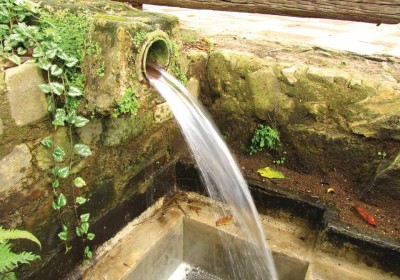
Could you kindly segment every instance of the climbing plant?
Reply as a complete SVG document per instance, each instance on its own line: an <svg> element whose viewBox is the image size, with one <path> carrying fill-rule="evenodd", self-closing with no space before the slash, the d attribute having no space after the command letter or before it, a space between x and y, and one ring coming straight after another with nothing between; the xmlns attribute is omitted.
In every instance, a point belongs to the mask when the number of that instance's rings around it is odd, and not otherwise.
<svg viewBox="0 0 400 280"><path fill-rule="evenodd" d="M65 242L66 252L70 249L67 242L74 226L76 235L82 238L85 248L83 253L86 261L91 259L92 253L86 241L95 239L95 234L89 231L90 213L79 213L79 206L86 203L87 199L83 196L78 195L79 189L87 185L82 177L76 175L72 176L71 169L76 162L91 155L91 148L83 143L74 143L73 130L84 126L90 121L78 113L77 108L80 103L80 98L84 95L83 88L85 77L81 70L88 49L93 47L88 36L92 23L89 15L84 10L73 13L62 11L49 13L40 9L38 5L25 0L2 0L0 7L0 55L19 66L25 60L34 60L45 73L46 82L39 87L47 97L49 113L53 116L52 123L56 129L63 127L67 127L69 147L58 146L51 138L42 139L41 144L52 151L53 165L49 172L52 177L52 188L54 196L52 206L59 214L62 229L58 234L59 238ZM68 206L73 209L76 220L73 226L65 216ZM28 24L35 21L35 25Z"/></svg>

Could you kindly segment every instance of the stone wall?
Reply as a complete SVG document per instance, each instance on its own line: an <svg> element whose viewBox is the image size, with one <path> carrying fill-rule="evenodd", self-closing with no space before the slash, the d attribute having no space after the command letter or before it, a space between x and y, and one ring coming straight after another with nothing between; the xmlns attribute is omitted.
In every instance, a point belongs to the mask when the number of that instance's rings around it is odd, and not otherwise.
<svg viewBox="0 0 400 280"><path fill-rule="evenodd" d="M94 71L97 61L89 60L85 63L84 72L87 78L86 89L87 93L86 100L78 110L92 120L87 125L72 132L66 127L55 128L52 124L52 117L48 114L46 98L38 86L44 83L42 72L35 63L29 62L0 72L0 225L6 228L16 228L31 231L43 243L41 252L27 242L16 248L33 251L41 256L41 260L24 267L18 272L21 279L58 279L72 270L83 257L82 241L74 236L74 226L69 229L68 245L73 248L65 255L65 246L57 235L62 229L59 217L60 213L52 208L54 197L51 185L52 180L51 169L54 165L52 151L39 143L45 138L53 138L55 145L71 151L71 140L89 145L93 155L72 162L71 179L63 179L63 189L70 206L61 213L65 221L74 223L74 212L72 200L73 177L80 176L86 180L86 187L74 190L76 195L85 197L88 201L77 208L78 213L90 213L90 231L96 234L96 238L88 244L93 248L110 238L122 227L143 211L158 198L175 188L175 163L185 145L165 101L145 83L138 81L135 75L135 56L137 52L133 40L137 26L150 32L154 30L164 30L174 41L178 24L175 18L143 14L139 17L136 11L129 8L129 12L124 13L125 19L114 17L99 17L93 39L100 33L110 40L97 40L105 53L106 66L104 75L97 75ZM136 115L124 114L116 118L110 115L123 96L127 88L132 88L139 100L140 108ZM110 62L118 56L118 61Z"/></svg>
<svg viewBox="0 0 400 280"><path fill-rule="evenodd" d="M349 179L358 183L360 193L364 189L378 191L385 191L389 196L400 197L400 181L398 163L400 144L400 81L396 71L399 66L396 60L391 62L372 61L351 55L330 53L309 48L305 50L295 50L291 53L284 52L280 58L268 57L262 58L246 52L218 49L209 54L194 52L187 53L187 61L190 62L189 74L202 73L198 79L202 82L202 99L209 109L226 139L236 148L244 152L249 145L252 134L257 124L262 123L276 127L281 134L287 160L290 167L303 172L324 174L337 171ZM378 156L378 152L385 152L387 156L383 159ZM203 67L205 71L197 69Z"/></svg>

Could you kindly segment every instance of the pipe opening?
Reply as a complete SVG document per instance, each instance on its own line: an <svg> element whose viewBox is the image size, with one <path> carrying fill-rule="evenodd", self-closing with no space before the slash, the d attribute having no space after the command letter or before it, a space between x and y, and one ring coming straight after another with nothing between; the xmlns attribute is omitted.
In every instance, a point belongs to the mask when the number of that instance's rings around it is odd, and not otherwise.
<svg viewBox="0 0 400 280"><path fill-rule="evenodd" d="M169 50L168 46L166 42L162 40L159 40L152 43L148 51L146 59L146 63L150 62L154 64L158 65L163 68L165 68L169 66Z"/></svg>
<svg viewBox="0 0 400 280"><path fill-rule="evenodd" d="M160 67L166 70L169 66L171 62L171 57L172 53L171 48L171 44L169 40L168 35L162 31L159 30L149 33L144 41L141 46L138 52L136 62L136 71L139 81L148 80L147 73L146 64L151 63Z"/></svg>

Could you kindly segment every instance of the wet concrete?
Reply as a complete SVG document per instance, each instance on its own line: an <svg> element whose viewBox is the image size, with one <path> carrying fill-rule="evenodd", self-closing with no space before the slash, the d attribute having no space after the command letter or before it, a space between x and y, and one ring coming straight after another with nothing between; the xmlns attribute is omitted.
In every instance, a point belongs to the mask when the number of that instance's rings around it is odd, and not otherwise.
<svg viewBox="0 0 400 280"><path fill-rule="evenodd" d="M120 232L119 234L101 247L96 253L97 262L85 272L83 279L166 279L182 260L204 267L210 271L215 261L204 242L211 244L217 240L218 231L225 235L234 236L234 239L244 243L246 238L234 222L216 228L216 221L227 207L221 203L193 193L184 193L172 198L163 198ZM303 219L294 217L287 219L283 217L277 218L266 215L260 215L267 239L279 266L294 269L296 278L287 271L281 272L282 279L355 279L400 279L394 275L382 271L359 262L350 256L346 259L324 249L318 241L319 237L319 232L305 223ZM284 265L289 261L292 265Z"/></svg>

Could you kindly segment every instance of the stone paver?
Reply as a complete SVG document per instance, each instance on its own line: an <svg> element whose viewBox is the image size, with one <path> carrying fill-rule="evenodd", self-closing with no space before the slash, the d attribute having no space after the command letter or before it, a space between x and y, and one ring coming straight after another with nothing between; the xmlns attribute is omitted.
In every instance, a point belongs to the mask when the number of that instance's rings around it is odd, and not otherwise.
<svg viewBox="0 0 400 280"><path fill-rule="evenodd" d="M187 29L194 30L203 36L232 35L236 35L240 36L245 34L247 38L258 38L263 35L268 39L278 39L291 40L302 43L306 43L317 46L365 55L376 55L380 54L400 57L400 25L390 25L382 24L378 26L374 24L366 23L323 19L307 18L299 18L293 17L218 11L208 10L199 10L149 5L144 5L144 10L153 11L171 14L179 17L182 28Z"/></svg>

